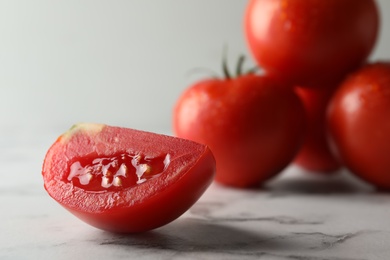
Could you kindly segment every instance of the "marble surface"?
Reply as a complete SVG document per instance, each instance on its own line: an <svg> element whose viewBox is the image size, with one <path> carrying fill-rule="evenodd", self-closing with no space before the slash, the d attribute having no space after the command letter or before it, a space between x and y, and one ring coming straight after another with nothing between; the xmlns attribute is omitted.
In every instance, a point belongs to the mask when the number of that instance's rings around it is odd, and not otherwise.
<svg viewBox="0 0 390 260"><path fill-rule="evenodd" d="M188 211L178 219L163 227L150 232L133 235L119 235L98 230L85 224L63 209L47 195L43 187L40 169L45 152L55 139L65 129L16 129L12 127L2 127L0 139L0 235L0 259L178 259L248 259L337 260L390 259L390 194L377 192L371 187L355 179L351 175L344 171L330 177L316 175L292 166L261 189L243 190L227 188L214 183L199 201Z"/></svg>

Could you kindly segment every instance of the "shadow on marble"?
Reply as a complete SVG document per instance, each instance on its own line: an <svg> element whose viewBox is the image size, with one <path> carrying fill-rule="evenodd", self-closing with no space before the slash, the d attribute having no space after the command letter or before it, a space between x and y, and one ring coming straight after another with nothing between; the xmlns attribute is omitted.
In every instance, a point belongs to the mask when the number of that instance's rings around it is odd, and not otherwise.
<svg viewBox="0 0 390 260"><path fill-rule="evenodd" d="M137 252L146 252L149 254L162 254L168 252L172 252L176 256L186 256L191 257L203 255L212 256L229 256L229 258L217 258L220 259L236 259L240 258L249 259L257 259L260 257L269 257L273 259L329 259L331 258L314 257L314 255L321 252L324 253L336 248L347 241L355 239L356 237L369 234L361 233L346 233L328 234L320 232L281 232L281 230L270 233L262 229L248 228L211 223L205 220L192 218L181 218L162 228L152 231L144 233L126 235L103 232L98 239L94 239L90 242L100 246L108 246L107 250L115 250L115 246L119 251L132 253ZM358 258L337 258L330 259L358 259ZM214 259L209 257L206 259Z"/></svg>
<svg viewBox="0 0 390 260"><path fill-rule="evenodd" d="M210 252L238 251L269 250L274 250L285 245L279 243L269 234L263 234L259 231L243 229L227 225L213 223L206 220L186 217L179 219L166 226L156 230L144 233L127 235L104 232L102 236L94 242L102 246L107 245L143 249L167 250L171 250L179 252L191 252L195 251ZM262 243L267 248L262 248Z"/></svg>
<svg viewBox="0 0 390 260"><path fill-rule="evenodd" d="M378 193L375 188L354 177L349 173L345 171L341 171L328 176L324 174L312 173L304 173L300 172L287 177L278 178L271 181L262 187L263 190L271 193L272 194L315 194L319 195L336 194L355 194L360 193L369 194Z"/></svg>

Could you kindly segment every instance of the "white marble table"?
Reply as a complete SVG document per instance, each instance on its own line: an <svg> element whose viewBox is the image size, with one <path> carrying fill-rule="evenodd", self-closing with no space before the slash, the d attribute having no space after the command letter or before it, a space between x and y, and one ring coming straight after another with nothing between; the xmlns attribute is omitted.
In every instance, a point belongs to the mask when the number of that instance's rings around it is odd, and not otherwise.
<svg viewBox="0 0 390 260"><path fill-rule="evenodd" d="M345 171L331 177L324 177L306 173L296 167L290 167L263 189L245 190L232 189L213 184L200 200L187 212L177 220L163 227L147 233L132 235L119 235L101 231L85 224L63 209L47 195L43 187L40 169L44 155L49 146L64 129L20 129L12 127L1 127L0 132L0 259L183 259L254 259L333 260L390 259L390 194L379 193L370 187L353 178Z"/></svg>

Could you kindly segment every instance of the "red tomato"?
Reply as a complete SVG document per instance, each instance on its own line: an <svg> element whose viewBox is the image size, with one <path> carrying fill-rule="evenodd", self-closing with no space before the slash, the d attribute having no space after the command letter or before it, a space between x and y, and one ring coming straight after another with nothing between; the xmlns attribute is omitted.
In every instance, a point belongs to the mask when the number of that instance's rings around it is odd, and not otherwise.
<svg viewBox="0 0 390 260"><path fill-rule="evenodd" d="M213 180L215 167L214 157L206 146L182 139L129 129L95 124L78 124L56 140L45 157L42 173L46 190L55 200L72 213L87 223L98 228L114 232L140 232L154 229L170 222L178 217L194 204Z"/></svg>
<svg viewBox="0 0 390 260"><path fill-rule="evenodd" d="M326 122L326 109L331 98L337 87L322 86L317 88L309 88L297 87L296 91L304 105L306 112L307 129L304 142L294 162L301 167L310 171L317 172L334 172L340 168L340 164L331 151L328 141Z"/></svg>
<svg viewBox="0 0 390 260"><path fill-rule="evenodd" d="M245 32L248 45L256 61L269 73L288 80L295 85L308 86L322 84L326 82L333 83L341 79L347 73L358 67L370 53L377 39L379 23L378 10L374 0L250 0L245 15Z"/></svg>
<svg viewBox="0 0 390 260"><path fill-rule="evenodd" d="M179 99L174 109L173 126L175 135L208 145L214 154L217 164L216 181L223 184L238 187L247 187L257 185L274 176L287 166L291 162L299 148L303 138L304 122L304 115L303 106L294 92L289 88L280 84L269 77L250 74L235 78L225 79L213 79L201 81L186 90Z"/></svg>
<svg viewBox="0 0 390 260"><path fill-rule="evenodd" d="M335 95L331 102L328 113L328 118L330 133L336 149L341 159L350 170L353 173L370 183L384 189L390 189L390 159L389 161L390 150L390 62L385 63L377 63L365 66L361 69L347 78Z"/></svg>

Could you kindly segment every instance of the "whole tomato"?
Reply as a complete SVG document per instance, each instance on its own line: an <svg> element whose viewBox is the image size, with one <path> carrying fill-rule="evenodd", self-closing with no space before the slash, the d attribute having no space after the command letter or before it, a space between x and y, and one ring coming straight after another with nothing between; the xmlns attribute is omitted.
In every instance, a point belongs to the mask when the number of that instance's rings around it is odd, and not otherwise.
<svg viewBox="0 0 390 260"><path fill-rule="evenodd" d="M377 38L379 25L379 18L377 6L375 0L250 0L245 15L245 33L248 45L255 59L267 72L286 79L297 85L313 86L327 82L334 82L341 79L346 74L360 66L365 60L372 50Z"/></svg>
<svg viewBox="0 0 390 260"><path fill-rule="evenodd" d="M382 189L390 189L390 106L390 62L380 62L365 66L347 78L336 93L331 102L328 112L328 122L331 136L336 150L341 159L349 169L353 173L370 183Z"/></svg>
<svg viewBox="0 0 390 260"><path fill-rule="evenodd" d="M322 86L315 88L296 87L296 92L301 99L304 105L306 113L307 129L303 145L294 161L294 163L307 170L314 172L334 172L340 168L340 164L333 154L330 148L327 136L326 117L326 110L333 94L336 90L338 85L333 86Z"/></svg>
<svg viewBox="0 0 390 260"><path fill-rule="evenodd" d="M277 174L292 161L301 144L303 137L305 120L303 107L299 99L291 88L287 87L270 77L248 74L233 78L215 79L209 79L201 81L187 89L178 100L174 109L173 124L174 131L177 136L205 144L210 147L216 159L216 182L235 187L248 187L258 185Z"/></svg>

